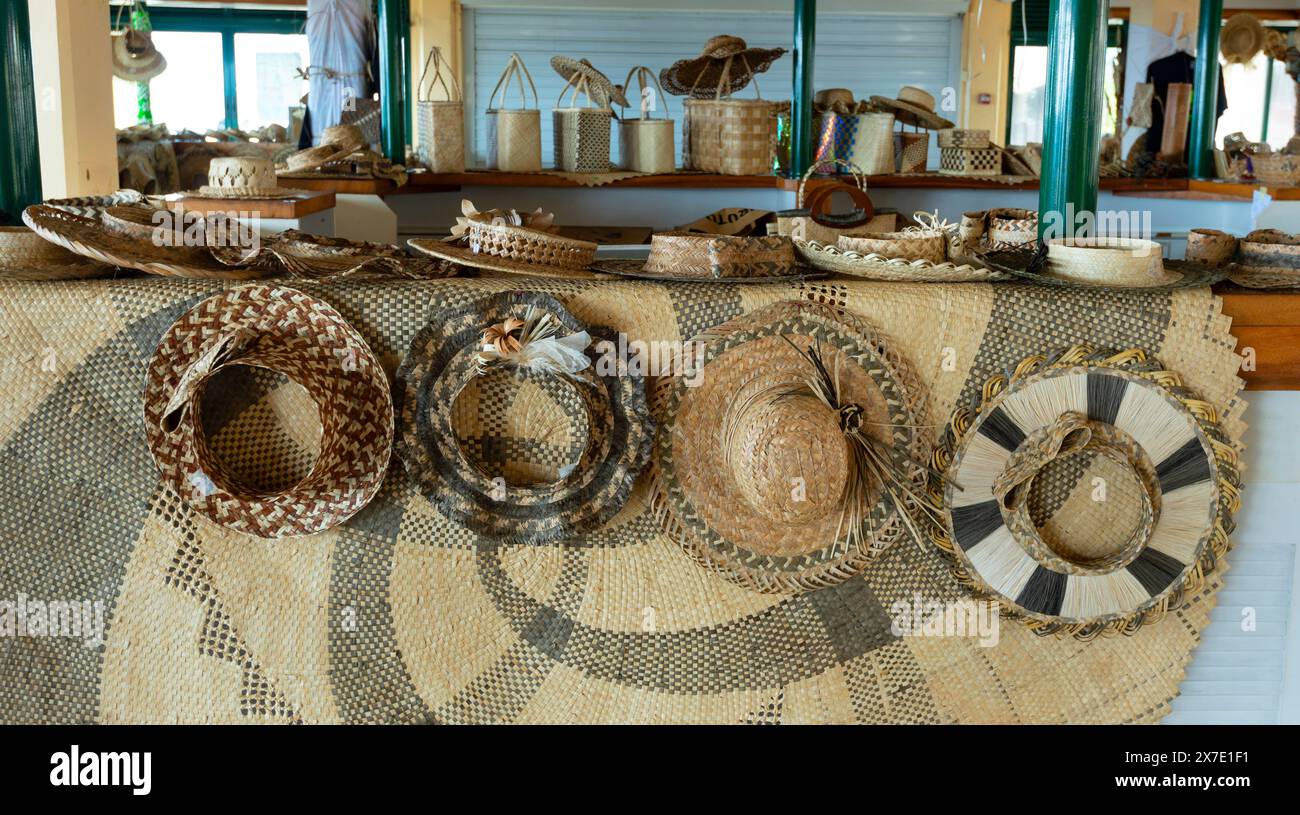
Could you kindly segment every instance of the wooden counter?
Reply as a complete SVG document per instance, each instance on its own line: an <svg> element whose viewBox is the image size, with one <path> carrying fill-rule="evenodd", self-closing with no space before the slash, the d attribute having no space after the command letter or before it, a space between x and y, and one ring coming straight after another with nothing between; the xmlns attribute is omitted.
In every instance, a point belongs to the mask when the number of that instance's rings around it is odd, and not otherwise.
<svg viewBox="0 0 1300 815"><path fill-rule="evenodd" d="M1237 352L1246 355L1248 349L1253 349L1255 370L1241 372L1249 390L1300 390L1300 291L1248 289L1225 282L1214 289L1222 297L1224 313L1232 318L1231 333L1238 338Z"/></svg>

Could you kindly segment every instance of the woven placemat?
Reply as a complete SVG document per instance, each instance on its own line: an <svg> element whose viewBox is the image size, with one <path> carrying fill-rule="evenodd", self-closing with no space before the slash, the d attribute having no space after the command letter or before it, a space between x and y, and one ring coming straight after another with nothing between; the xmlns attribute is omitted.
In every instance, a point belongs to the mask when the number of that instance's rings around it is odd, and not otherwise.
<svg viewBox="0 0 1300 815"><path fill-rule="evenodd" d="M0 349L0 599L90 602L108 624L102 643L75 637L14 637L0 659L0 722L587 722L1151 722L1166 714L1224 577L1222 567L1165 619L1130 636L1077 640L1039 637L1014 621L1002 620L994 646L973 637L895 636L895 616L917 602L950 603L965 597L937 549L901 544L850 581L794 597L756 593L700 568L653 522L643 476L622 512L598 531L548 546L512 546L485 541L447 520L398 472L363 511L328 533L271 542L221 529L198 517L161 484L144 440L140 402L147 363L162 333L182 313L224 286L218 281L139 279L61 283L0 282L0 312L8 315ZM778 300L803 299L846 309L878 326L929 392L924 421L938 428L994 374L1034 351L1079 343L1145 347L1219 410L1226 434L1239 441L1245 425L1233 340L1217 299L1204 289L1154 294L1050 290L1010 283L946 285L827 281L755 286L481 278L293 285L331 304L361 333L390 374L434 309L520 288L552 294L589 324L612 326L634 340L676 340ZM273 384L233 389L206 419L212 438L225 439L221 426L264 429L289 395ZM1034 519L1047 525L1061 505L1087 499L1089 462L1057 469L1030 500ZM243 469L302 461L316 440L267 433L266 443L222 444Z"/></svg>

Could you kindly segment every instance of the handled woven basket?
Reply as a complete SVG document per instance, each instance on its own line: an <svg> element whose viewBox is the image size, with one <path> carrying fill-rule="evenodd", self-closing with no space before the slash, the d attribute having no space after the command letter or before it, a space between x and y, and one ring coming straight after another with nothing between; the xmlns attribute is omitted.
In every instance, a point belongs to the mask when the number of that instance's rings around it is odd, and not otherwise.
<svg viewBox="0 0 1300 815"><path fill-rule="evenodd" d="M464 104L459 84L438 47L433 47L427 56L417 90L417 127L418 139L417 156L420 163L435 173L461 173L465 168ZM441 100L431 99L434 87L440 85L447 99ZM425 79L432 63L435 70L427 85ZM442 74L445 65L450 84Z"/></svg>
<svg viewBox="0 0 1300 815"><path fill-rule="evenodd" d="M611 111L607 106L595 104L586 75L575 72L562 88L553 111L553 132L554 166L559 170L578 173L603 173L610 169L611 125ZM572 94L570 106L564 106L564 98L571 90ZM587 105L579 105L579 96L586 98Z"/></svg>
<svg viewBox="0 0 1300 815"><path fill-rule="evenodd" d="M777 132L776 103L762 99L757 80L749 66L745 67L754 83L757 99L733 99L723 90L730 87L730 71L733 58L728 58L721 72L713 99L688 98L684 101L685 125L683 163L686 168L727 175L762 175L773 173Z"/></svg>
<svg viewBox="0 0 1300 815"><path fill-rule="evenodd" d="M520 56L513 52L502 75L490 96L487 107L488 136L487 141L489 167L508 172L536 172L542 170L540 112L535 84ZM503 103L511 78L519 82L521 108L495 107L497 93L502 92ZM529 109L525 78L532 92L533 106Z"/></svg>
<svg viewBox="0 0 1300 815"><path fill-rule="evenodd" d="M651 104L656 98L667 109L666 97L655 73L645 66L636 66L630 70L623 86L630 91L633 76L638 80L640 117L630 119L625 116L619 121L619 152L621 165L628 171L650 173L670 173L675 171L675 123L669 118L654 118L649 115ZM650 82L645 81L648 75Z"/></svg>

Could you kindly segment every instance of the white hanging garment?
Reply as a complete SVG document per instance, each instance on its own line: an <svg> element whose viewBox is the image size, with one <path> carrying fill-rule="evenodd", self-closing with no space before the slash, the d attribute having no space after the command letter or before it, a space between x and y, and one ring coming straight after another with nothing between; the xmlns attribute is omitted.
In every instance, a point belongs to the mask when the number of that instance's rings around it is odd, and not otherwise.
<svg viewBox="0 0 1300 815"><path fill-rule="evenodd" d="M372 0L308 0L306 29L310 59L308 104L314 144L319 144L320 135L326 128L340 123L344 109L364 97L370 84L369 59L375 40Z"/></svg>

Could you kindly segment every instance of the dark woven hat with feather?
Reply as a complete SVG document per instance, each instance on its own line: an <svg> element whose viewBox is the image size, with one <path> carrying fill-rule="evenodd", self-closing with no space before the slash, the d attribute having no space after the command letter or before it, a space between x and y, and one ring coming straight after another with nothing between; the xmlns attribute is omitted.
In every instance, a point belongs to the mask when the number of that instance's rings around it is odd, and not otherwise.
<svg viewBox="0 0 1300 815"><path fill-rule="evenodd" d="M653 436L643 377L624 375L601 356L602 341L618 342L614 332L584 325L552 297L537 293L509 292L438 312L417 335L397 375L395 391L399 421L399 455L411 479L446 516L483 536L515 543L545 543L597 528L615 515L630 495L635 478L648 460Z"/></svg>

